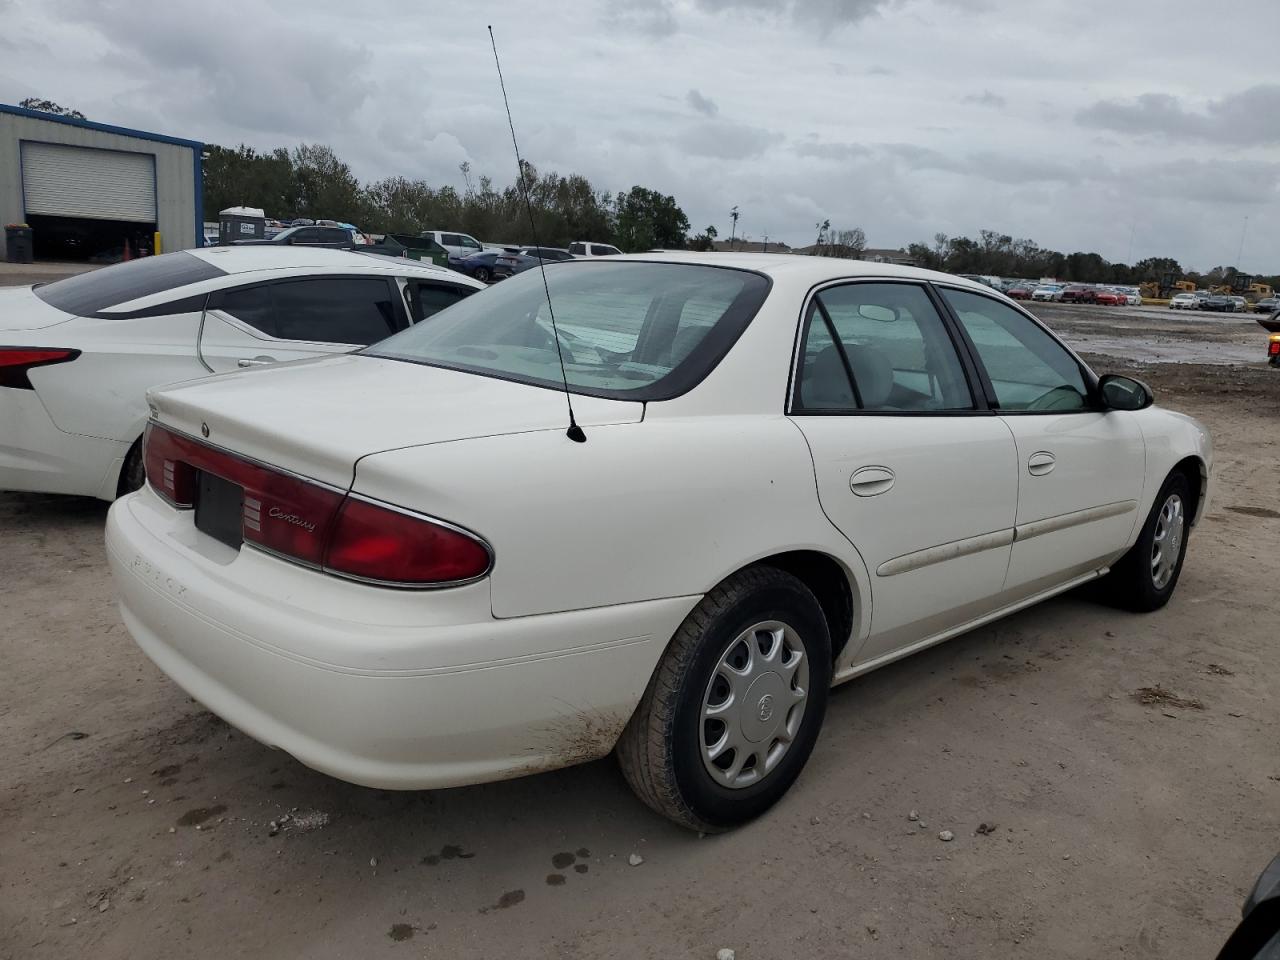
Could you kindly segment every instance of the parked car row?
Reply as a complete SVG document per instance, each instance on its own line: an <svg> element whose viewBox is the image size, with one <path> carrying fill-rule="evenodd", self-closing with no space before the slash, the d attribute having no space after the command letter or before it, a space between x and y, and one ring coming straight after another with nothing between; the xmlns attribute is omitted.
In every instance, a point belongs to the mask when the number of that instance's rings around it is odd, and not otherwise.
<svg viewBox="0 0 1280 960"><path fill-rule="evenodd" d="M1215 312L1249 312L1250 304L1243 296L1219 294L1206 290L1184 291L1173 296L1169 303L1169 310L1199 310ZM1261 305L1267 301L1260 301L1257 306L1258 312L1264 312Z"/></svg>
<svg viewBox="0 0 1280 960"><path fill-rule="evenodd" d="M1004 291L1012 299L1123 306L1128 305L1140 305L1142 298L1137 287L1127 286L1051 283L1016 281Z"/></svg>

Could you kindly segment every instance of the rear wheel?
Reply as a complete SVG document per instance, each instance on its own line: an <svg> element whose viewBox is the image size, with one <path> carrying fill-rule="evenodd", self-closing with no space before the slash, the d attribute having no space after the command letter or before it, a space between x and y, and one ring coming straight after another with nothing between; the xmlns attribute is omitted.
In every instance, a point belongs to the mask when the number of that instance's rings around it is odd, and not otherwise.
<svg viewBox="0 0 1280 960"><path fill-rule="evenodd" d="M117 497L133 492L141 488L145 481L145 475L141 437L131 447L125 459L118 482L117 491Z"/></svg>
<svg viewBox="0 0 1280 960"><path fill-rule="evenodd" d="M1187 475L1179 471L1170 475L1160 490L1136 543L1113 568L1106 581L1112 599L1120 605L1138 612L1149 612L1164 607L1177 585L1185 557L1192 506L1191 487Z"/></svg>
<svg viewBox="0 0 1280 960"><path fill-rule="evenodd" d="M487 283L491 278L491 273L489 269L484 267L477 267L474 272L474 278L479 281Z"/></svg>
<svg viewBox="0 0 1280 960"><path fill-rule="evenodd" d="M617 751L623 773L636 794L655 811L687 827L706 832L726 830L759 816L781 798L798 776L812 750L822 724L831 677L830 636L820 605L805 585L791 575L772 567L757 567L734 574L711 591L688 616L675 635L619 741Z"/></svg>

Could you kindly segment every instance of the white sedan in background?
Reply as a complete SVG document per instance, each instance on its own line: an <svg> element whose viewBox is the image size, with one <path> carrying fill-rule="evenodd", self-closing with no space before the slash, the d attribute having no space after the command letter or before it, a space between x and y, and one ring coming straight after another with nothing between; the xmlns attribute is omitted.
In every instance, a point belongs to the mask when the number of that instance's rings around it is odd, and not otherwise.
<svg viewBox="0 0 1280 960"><path fill-rule="evenodd" d="M767 255L668 253L564 262L547 271L555 321L538 272L527 272L356 355L250 371L150 392L146 488L113 504L106 539L126 625L144 651L188 693L250 735L329 775L379 788L430 789L517 776L618 753L627 780L651 808L695 830L724 830L762 813L795 782L819 735L830 687L1098 577L1130 608L1152 611L1167 602L1177 583L1191 525L1205 510L1211 442L1193 419L1157 408L1141 382L1095 373L1031 315L989 288L944 274L867 262Z"/></svg>
<svg viewBox="0 0 1280 960"><path fill-rule="evenodd" d="M412 261L325 249L257 246L212 248L139 259L34 287L0 288L0 489L94 496L108 500L142 485L141 436L149 415L144 394L149 387L246 367L346 352L383 339L484 286L453 271Z"/></svg>

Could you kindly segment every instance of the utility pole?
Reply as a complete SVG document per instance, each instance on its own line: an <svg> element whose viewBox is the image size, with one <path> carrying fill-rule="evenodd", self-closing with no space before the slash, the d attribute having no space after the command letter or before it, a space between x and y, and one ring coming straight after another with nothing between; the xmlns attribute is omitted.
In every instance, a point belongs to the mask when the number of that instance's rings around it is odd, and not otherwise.
<svg viewBox="0 0 1280 960"><path fill-rule="evenodd" d="M768 235L769 234L765 233L763 239L763 247L762 252L767 253L768 245Z"/></svg>
<svg viewBox="0 0 1280 960"><path fill-rule="evenodd" d="M734 250L734 242L736 235L736 225L740 216L738 206L736 205L731 208L730 215L732 223L731 230L730 250Z"/></svg>
<svg viewBox="0 0 1280 960"><path fill-rule="evenodd" d="M1242 230L1237 257L1234 266L1237 272L1243 273L1242 260L1248 223L1248 215L1244 215Z"/></svg>

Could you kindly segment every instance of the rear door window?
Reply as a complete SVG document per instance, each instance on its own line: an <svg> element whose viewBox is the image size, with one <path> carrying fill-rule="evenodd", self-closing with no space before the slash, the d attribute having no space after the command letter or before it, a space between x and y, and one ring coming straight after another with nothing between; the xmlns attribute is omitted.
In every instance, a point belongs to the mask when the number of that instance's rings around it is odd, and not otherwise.
<svg viewBox="0 0 1280 960"><path fill-rule="evenodd" d="M191 254L179 252L160 256L146 257L106 267L35 287L34 294L52 307L77 316L93 316L112 307L202 281L227 275L224 271Z"/></svg>
<svg viewBox="0 0 1280 960"><path fill-rule="evenodd" d="M334 277L310 279L273 284L271 288L274 305L274 331L270 335L283 339L368 345L387 337L398 329L391 285L383 278Z"/></svg>
<svg viewBox="0 0 1280 960"><path fill-rule="evenodd" d="M916 285L887 283L855 283L826 289L816 296L809 312L796 396L797 412L845 412L856 410L891 413L969 410L975 407L959 356L943 321L924 289Z"/></svg>
<svg viewBox="0 0 1280 960"><path fill-rule="evenodd" d="M347 277L325 277L267 284L223 292L217 302L218 308L266 335L277 339L361 345L369 345L385 338L403 327L392 284L381 278Z"/></svg>
<svg viewBox="0 0 1280 960"><path fill-rule="evenodd" d="M270 286L259 285L228 290L216 295L215 303L218 308L245 324L269 335L274 335L274 314Z"/></svg>
<svg viewBox="0 0 1280 960"><path fill-rule="evenodd" d="M578 256L585 255L586 251L586 245L582 243L574 243L569 246L568 250L571 255L576 255Z"/></svg>

